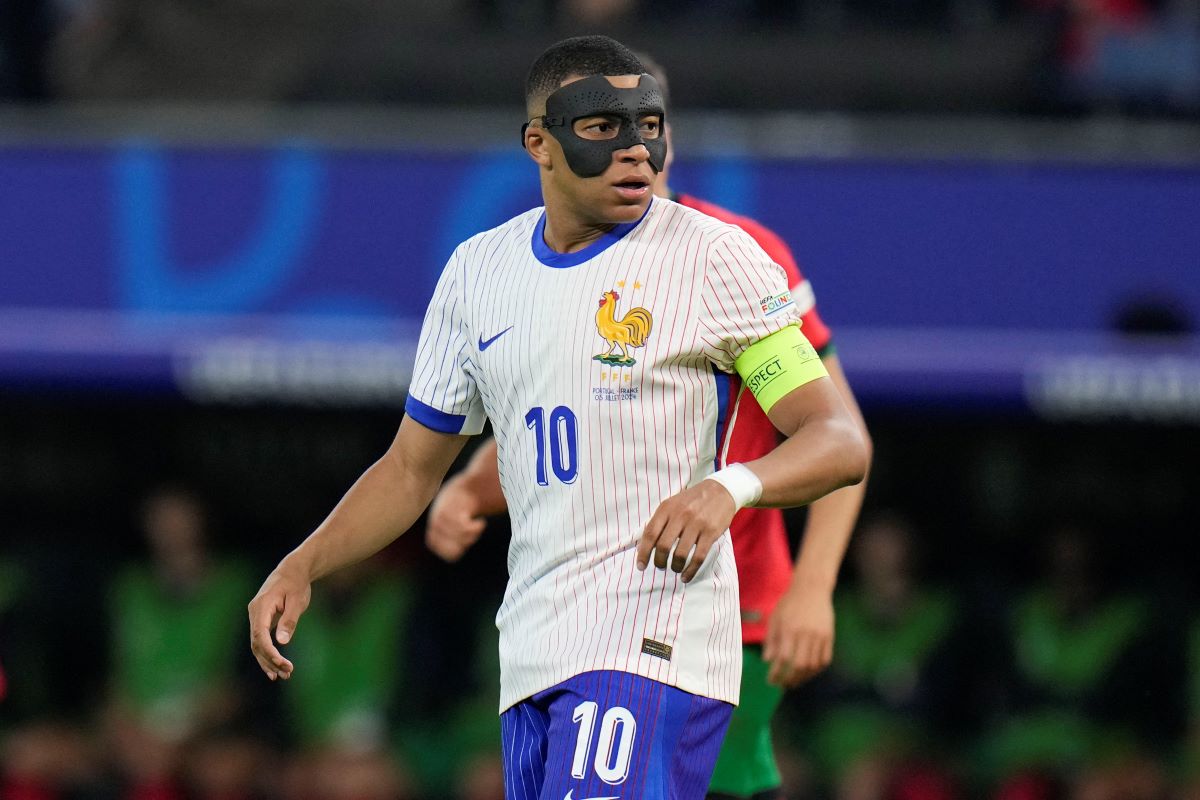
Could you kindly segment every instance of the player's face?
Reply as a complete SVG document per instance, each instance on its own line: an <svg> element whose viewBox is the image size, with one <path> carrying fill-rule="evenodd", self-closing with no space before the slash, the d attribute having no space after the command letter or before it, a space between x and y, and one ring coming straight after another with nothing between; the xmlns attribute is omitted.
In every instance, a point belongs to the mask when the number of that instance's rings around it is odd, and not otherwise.
<svg viewBox="0 0 1200 800"><path fill-rule="evenodd" d="M582 178L572 170L560 144L553 136L544 136L548 159L549 181L555 193L590 222L615 223L636 221L644 212L652 197L656 172L650 162L650 153L644 144L613 150L607 168L601 174ZM587 142L602 143L615 140L623 133L620 127L631 123L619 115L599 114L577 118L572 125L574 135ZM654 140L663 136L663 123L661 113L644 113L637 118L638 134L643 140ZM626 89L637 88L640 75L605 76L614 87ZM563 82L564 86L580 78L572 77Z"/></svg>

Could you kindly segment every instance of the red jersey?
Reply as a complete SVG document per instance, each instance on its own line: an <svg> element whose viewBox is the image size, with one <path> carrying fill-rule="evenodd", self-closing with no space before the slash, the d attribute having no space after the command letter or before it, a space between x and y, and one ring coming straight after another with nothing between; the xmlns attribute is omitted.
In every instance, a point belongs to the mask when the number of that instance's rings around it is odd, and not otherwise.
<svg viewBox="0 0 1200 800"><path fill-rule="evenodd" d="M760 644L765 640L768 618L791 581L792 560L783 514L779 509L747 508L738 512L731 523L731 535L739 577L743 644ZM802 316L804 334L815 349L824 355L830 346L831 332L818 315L813 290L801 273L789 248L778 235L758 222L692 196L678 195L677 202L744 229L787 274L793 298ZM752 395L742 397L728 442L726 463L751 461L765 455L778 444L778 433ZM730 405L738 400L742 387L740 379L735 376L730 382Z"/></svg>

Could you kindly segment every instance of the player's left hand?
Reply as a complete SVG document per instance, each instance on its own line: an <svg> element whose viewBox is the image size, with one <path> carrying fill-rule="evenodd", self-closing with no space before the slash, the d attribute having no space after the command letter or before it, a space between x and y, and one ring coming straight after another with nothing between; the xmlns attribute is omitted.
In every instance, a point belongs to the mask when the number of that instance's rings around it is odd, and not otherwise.
<svg viewBox="0 0 1200 800"><path fill-rule="evenodd" d="M799 584L791 587L780 600L768 621L768 630L763 649L763 659L769 663L768 683L786 688L792 688L822 672L832 662L834 639L834 612L831 593L823 588Z"/></svg>
<svg viewBox="0 0 1200 800"><path fill-rule="evenodd" d="M637 549L637 567L644 571L652 557L656 568L666 569L669 561L671 570L681 574L683 582L689 582L701 567L713 544L727 530L736 510L735 500L722 485L712 480L702 480L697 484L663 501L647 523Z"/></svg>

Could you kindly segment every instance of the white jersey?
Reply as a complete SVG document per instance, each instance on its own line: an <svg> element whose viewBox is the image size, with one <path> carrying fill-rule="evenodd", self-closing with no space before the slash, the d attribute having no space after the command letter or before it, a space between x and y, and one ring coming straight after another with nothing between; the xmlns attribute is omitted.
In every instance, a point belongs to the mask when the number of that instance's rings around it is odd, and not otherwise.
<svg viewBox="0 0 1200 800"><path fill-rule="evenodd" d="M501 710L575 675L594 670L618 670L637 674L704 696L736 704L740 685L741 651L738 581L728 534L719 539L702 568L687 585L670 570L636 570L635 553L643 528L661 502L712 473L729 415L727 383L735 360L747 346L800 319L782 269L742 230L668 200L655 198L641 221L619 226L578 253L556 254L544 244L544 209L534 209L459 245L443 272L425 318L406 412L424 425L442 432L476 434L490 418L498 444L500 475L513 527L508 563L510 581L496 621L500 631Z"/></svg>

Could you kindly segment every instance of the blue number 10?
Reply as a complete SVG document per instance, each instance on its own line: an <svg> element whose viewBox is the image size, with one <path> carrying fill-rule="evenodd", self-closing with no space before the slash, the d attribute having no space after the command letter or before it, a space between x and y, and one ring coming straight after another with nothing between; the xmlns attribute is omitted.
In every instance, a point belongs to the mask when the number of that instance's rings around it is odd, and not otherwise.
<svg viewBox="0 0 1200 800"><path fill-rule="evenodd" d="M525 417L526 426L534 431L536 448L536 475L538 484L544 486L549 484L546 466L547 444L550 455L550 466L558 480L566 484L573 483L578 476L577 449L577 420L573 412L565 406L557 406L550 413L547 427L544 408L533 407ZM564 451L562 438L565 434L566 447Z"/></svg>

